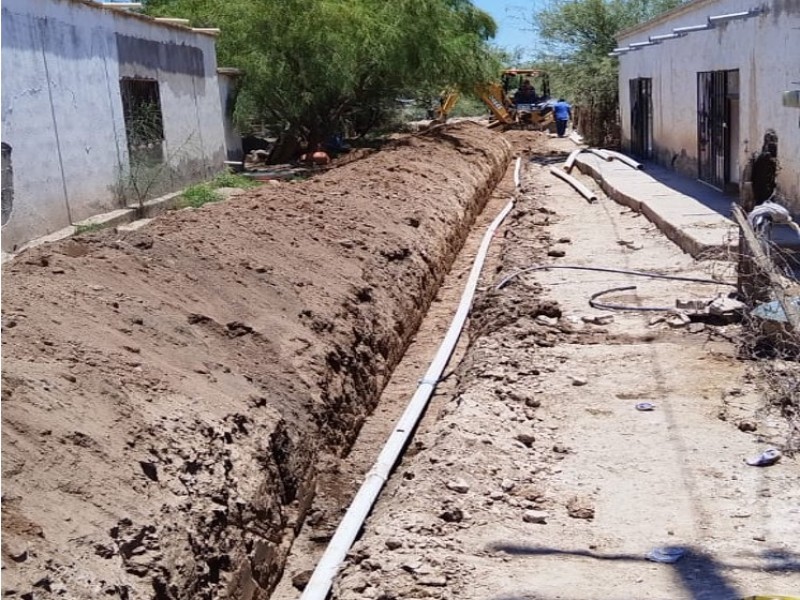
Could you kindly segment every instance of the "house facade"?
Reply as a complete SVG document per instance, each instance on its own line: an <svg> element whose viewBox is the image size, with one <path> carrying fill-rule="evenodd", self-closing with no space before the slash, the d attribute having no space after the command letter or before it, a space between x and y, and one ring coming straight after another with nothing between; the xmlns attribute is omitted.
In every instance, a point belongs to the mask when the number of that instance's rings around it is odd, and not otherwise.
<svg viewBox="0 0 800 600"><path fill-rule="evenodd" d="M3 148L2 249L8 253L31 239L56 231L96 214L122 208L209 177L222 170L226 156L224 118L218 82L214 31L194 30L178 22L158 20L86 0L2 0L2 142Z"/></svg>
<svg viewBox="0 0 800 600"><path fill-rule="evenodd" d="M620 33L614 54L619 58L619 90L623 148L634 155L655 161L722 190L734 192L749 185L748 162L764 148L765 135L771 131L777 134L777 190L794 211L800 210L800 111L797 100L800 88L800 2L796 0L693 0L657 18Z"/></svg>

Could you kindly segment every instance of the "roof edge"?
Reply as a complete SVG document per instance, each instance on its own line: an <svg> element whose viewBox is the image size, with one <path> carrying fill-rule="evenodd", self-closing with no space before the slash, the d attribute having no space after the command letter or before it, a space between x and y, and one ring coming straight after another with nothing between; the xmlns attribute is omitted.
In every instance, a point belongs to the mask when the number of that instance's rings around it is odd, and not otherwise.
<svg viewBox="0 0 800 600"><path fill-rule="evenodd" d="M615 35L615 39L619 42L623 38L628 37L667 21L675 17L689 12L703 6L718 1L716 0L690 0L690 1L680 5L649 20L626 29L619 32Z"/></svg>
<svg viewBox="0 0 800 600"><path fill-rule="evenodd" d="M83 5L92 9L111 13L122 16L124 18L130 18L145 22L155 26L178 30L182 32L198 35L209 36L208 32L195 30L190 26L167 21L158 21L156 17L111 6L105 6L101 3L94 0L65 0L69 3Z"/></svg>

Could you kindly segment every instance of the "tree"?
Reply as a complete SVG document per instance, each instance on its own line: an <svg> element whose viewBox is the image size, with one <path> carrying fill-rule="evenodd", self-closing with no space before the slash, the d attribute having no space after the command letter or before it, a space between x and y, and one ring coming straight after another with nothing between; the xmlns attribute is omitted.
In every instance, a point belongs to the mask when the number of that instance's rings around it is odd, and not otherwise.
<svg viewBox="0 0 800 600"><path fill-rule="evenodd" d="M226 0L149 0L145 6L150 14L188 17L195 26L222 28L218 43L219 63L243 69L244 75L234 114L244 131L249 123L260 122L287 139L314 145L332 133L350 129L360 135L385 122L398 97L428 96L448 85L469 89L497 73L500 64L487 42L497 31L493 20L466 0Z"/></svg>
<svg viewBox="0 0 800 600"><path fill-rule="evenodd" d="M579 106L582 120L582 132L591 145L612 145L618 138L618 64L616 59L607 55L617 46L615 37L620 31L652 18L665 11L681 4L681 0L555 0L534 15L534 25L548 48L541 62L551 74L553 86Z"/></svg>

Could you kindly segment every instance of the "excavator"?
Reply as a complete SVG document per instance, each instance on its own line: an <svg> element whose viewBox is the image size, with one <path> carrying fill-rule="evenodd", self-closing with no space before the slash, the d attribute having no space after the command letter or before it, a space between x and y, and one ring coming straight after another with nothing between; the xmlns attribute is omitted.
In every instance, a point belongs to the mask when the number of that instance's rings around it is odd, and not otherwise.
<svg viewBox="0 0 800 600"><path fill-rule="evenodd" d="M554 123L553 109L549 102L549 79L546 72L536 69L506 69L501 74L500 81L486 83L477 87L475 91L478 96L488 107L493 117L488 127L519 128L529 128L539 130L549 129ZM458 90L449 90L442 94L439 105L435 112L434 123L445 123L459 96ZM525 99L534 101L515 102L514 97L520 95L512 94L512 90L520 90L525 80L539 80L541 95Z"/></svg>

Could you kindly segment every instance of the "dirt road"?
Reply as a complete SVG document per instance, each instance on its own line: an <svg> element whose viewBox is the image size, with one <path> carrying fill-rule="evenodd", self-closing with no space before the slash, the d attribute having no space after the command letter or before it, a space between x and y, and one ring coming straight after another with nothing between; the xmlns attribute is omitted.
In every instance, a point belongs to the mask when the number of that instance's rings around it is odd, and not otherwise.
<svg viewBox="0 0 800 600"><path fill-rule="evenodd" d="M787 431L782 418L763 407L750 364L739 360L727 336L735 329L707 325L676 326L649 312L604 313L588 307L589 295L608 288L635 285L638 289L609 296L607 300L642 306L664 306L729 290L724 286L691 284L588 271L554 270L523 274L500 291L492 289L503 277L534 264L593 266L654 271L701 278L733 276L726 262L693 262L640 216L605 198L591 206L546 171L549 162L564 159L540 153L527 165L522 196L500 243L499 270L485 272L485 292L472 315L470 346L456 373L458 382L438 420L428 423L391 480L336 585L335 598L582 599L685 599L732 600L760 593L798 593L800 589L800 467L790 457L769 468L748 467L743 460L783 441ZM671 565L646 560L647 554L656 548L676 549L682 556ZM649 413L635 409L643 401L656 405Z"/></svg>
<svg viewBox="0 0 800 600"><path fill-rule="evenodd" d="M588 307L588 296L609 287L638 286L606 300L646 306L709 296L728 288L578 270L535 271L519 275L498 291L497 282L533 264L611 267L733 279L730 264L692 261L638 215L604 198L591 206L546 171L573 146L529 132L494 133L472 123L389 143L380 152L306 182L268 186L224 203L169 215L136 233L90 235L23 254L3 271L3 594L10 597L69 598L243 599L294 598L437 346L453 312L482 231L469 231L475 216L484 226L511 194L510 147L527 157L519 202L493 245L467 334L403 462L388 485L335 587L336 598L733 599L760 592L796 592L800 587L800 468L791 456L770 468L747 467L743 460L784 439L785 423L762 405L757 379L729 341L737 327L679 323L645 312L604 313ZM646 552L661 546L681 548L682 559L670 565L645 561ZM650 413L635 410L640 401L656 405Z"/></svg>

